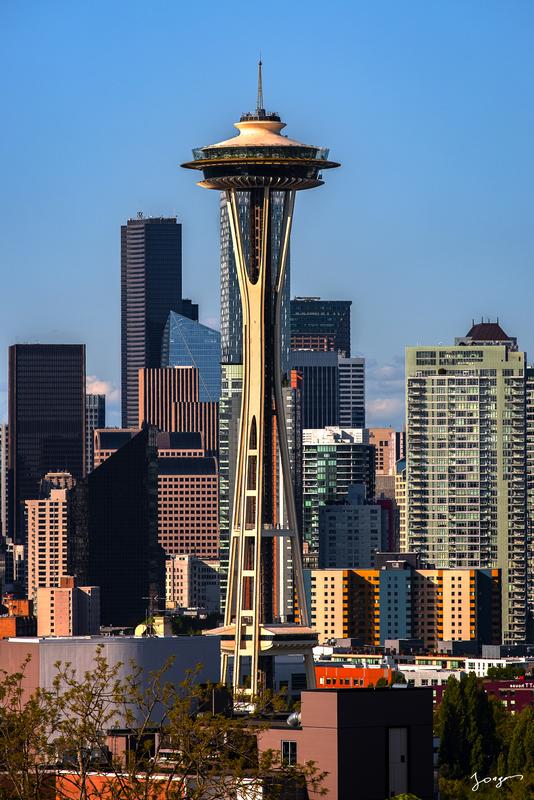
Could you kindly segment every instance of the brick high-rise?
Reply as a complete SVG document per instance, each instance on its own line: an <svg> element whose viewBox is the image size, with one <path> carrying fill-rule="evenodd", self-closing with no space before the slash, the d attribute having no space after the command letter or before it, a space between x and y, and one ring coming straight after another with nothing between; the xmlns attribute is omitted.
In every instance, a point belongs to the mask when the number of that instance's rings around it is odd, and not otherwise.
<svg viewBox="0 0 534 800"><path fill-rule="evenodd" d="M218 402L200 400L199 371L197 367L167 367L158 369L145 369L139 371L139 407L138 427L148 424L156 426L161 431L186 433L187 432L198 432L202 434L204 448L207 456L216 456L218 451Z"/></svg>

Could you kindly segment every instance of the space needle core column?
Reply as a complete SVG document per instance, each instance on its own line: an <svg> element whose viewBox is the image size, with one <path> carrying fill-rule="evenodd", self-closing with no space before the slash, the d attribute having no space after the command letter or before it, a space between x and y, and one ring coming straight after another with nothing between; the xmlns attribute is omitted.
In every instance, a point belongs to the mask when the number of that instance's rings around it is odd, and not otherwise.
<svg viewBox="0 0 534 800"><path fill-rule="evenodd" d="M308 625L295 501L293 492L282 386L281 339L281 306L296 191L322 185L321 170L340 166L328 160L328 150L299 143L280 134L285 126L278 115L264 110L260 61L258 77L258 106L254 113L245 113L235 125L239 132L234 138L192 151L195 159L181 166L204 172L200 186L225 192L241 299L243 328L243 386L231 532L227 598L224 627L212 631L222 637L222 681L228 680L228 660L233 655L233 690L255 696L274 685L274 660L277 655L302 654L305 660L308 688L314 688L312 649L318 638ZM276 537L289 537L295 596L295 623L280 622L282 601L275 576Z"/></svg>

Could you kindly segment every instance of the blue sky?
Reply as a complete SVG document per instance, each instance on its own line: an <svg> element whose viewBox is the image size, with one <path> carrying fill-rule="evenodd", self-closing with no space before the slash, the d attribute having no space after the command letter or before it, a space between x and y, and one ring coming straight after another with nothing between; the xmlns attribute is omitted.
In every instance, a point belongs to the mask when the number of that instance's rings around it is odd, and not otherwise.
<svg viewBox="0 0 534 800"><path fill-rule="evenodd" d="M403 351L406 344L447 342L467 331L472 317L499 317L504 328L534 357L533 295L534 291L534 111L532 79L534 72L534 4L529 0L423 0L356 2L185 3L177 0L1 1L0 6L0 100L2 109L0 219L0 385L1 417L6 418L7 345L26 341L84 341L88 349L88 373L110 389L110 423L117 424L120 354L119 225L139 210L149 214L177 214L184 227L184 291L201 305L201 319L211 325L219 317L217 194L196 188L193 174L177 168L194 147L228 137L239 114L254 107L257 55L263 52L265 106L282 114L289 136L329 148L343 168L327 174L324 188L299 194L292 250L292 293L353 299L353 352L367 356L370 422L399 424L402 417Z"/></svg>

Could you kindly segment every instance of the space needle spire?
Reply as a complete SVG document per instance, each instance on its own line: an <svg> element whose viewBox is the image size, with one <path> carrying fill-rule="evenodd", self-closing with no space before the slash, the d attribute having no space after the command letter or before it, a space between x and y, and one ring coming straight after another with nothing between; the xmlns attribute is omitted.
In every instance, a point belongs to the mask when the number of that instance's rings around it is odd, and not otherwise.
<svg viewBox="0 0 534 800"><path fill-rule="evenodd" d="M261 53L260 58L258 64L258 78L257 101L257 105L256 110L258 114L262 111L264 111L263 88L262 83L262 66Z"/></svg>
<svg viewBox="0 0 534 800"><path fill-rule="evenodd" d="M225 193L242 310L242 391L230 537L228 581L224 626L208 632L221 637L223 683L231 680L236 696L253 698L275 686L275 663L277 656L302 655L308 688L315 688L313 649L318 636L308 623L297 512L292 479L285 407L286 378L282 355L283 310L290 237L296 192L322 185L322 172L340 165L328 159L328 149L304 144L281 134L285 124L277 113L263 109L262 68L261 55L258 66L258 94L256 111L243 114L235 125L239 135L218 143L193 150L194 159L181 166L203 173L199 186ZM291 593L279 578L280 555L285 547L292 569Z"/></svg>

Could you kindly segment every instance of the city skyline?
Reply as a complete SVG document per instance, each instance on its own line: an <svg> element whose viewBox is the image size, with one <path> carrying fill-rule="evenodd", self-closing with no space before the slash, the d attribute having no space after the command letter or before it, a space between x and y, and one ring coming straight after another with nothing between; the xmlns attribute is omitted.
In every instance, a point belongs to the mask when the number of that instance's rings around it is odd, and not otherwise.
<svg viewBox="0 0 534 800"><path fill-rule="evenodd" d="M512 13L496 3L475 3L468 8L430 9L416 2L409 15L387 2L382 10L334 4L332 19L345 19L335 48L322 41L319 61L299 43L282 57L276 43L277 13L264 22L260 42L249 35L256 15L219 21L248 44L228 56L235 79L214 90L218 48L195 48L193 12L163 3L168 19L165 28L141 14L141 4L118 5L106 10L104 29L94 8L41 9L34 3L24 17L13 5L0 11L5 39L1 60L10 65L3 100L8 113L0 253L7 279L2 305L3 337L0 343L0 418L6 419L7 345L20 341L87 343L88 375L108 388L109 424L118 424L120 337L117 311L120 303L119 226L140 209L154 216L176 213L184 228L184 294L200 304L200 321L212 326L218 322L218 231L214 220L205 236L201 221L208 217L208 204L175 168L190 141L223 137L228 131L216 121L248 107L255 96L255 64L260 43L264 52L266 105L291 118L291 127L310 140L324 135L347 168L333 179L329 198L309 196L301 202L293 241L291 294L353 300L353 355L367 358L368 424L402 424L403 346L447 342L468 329L472 318L499 316L505 328L520 339L528 355L534 348L530 326L528 258L534 244L529 224L534 168L530 144L534 123L528 78L533 55L528 51L534 13L526 4L514 4ZM298 9L283 10L289 30L300 24ZM87 53L98 33L100 58L94 62ZM14 299L23 293L29 312L23 315ZM513 281L525 284L521 294L505 291ZM26 235L28 213L32 214L33 236ZM183 48L169 46L179 31ZM183 79L185 65L198 80ZM333 258L337 269L323 268ZM313 112L319 95L321 114ZM144 57L138 69L138 47Z"/></svg>

